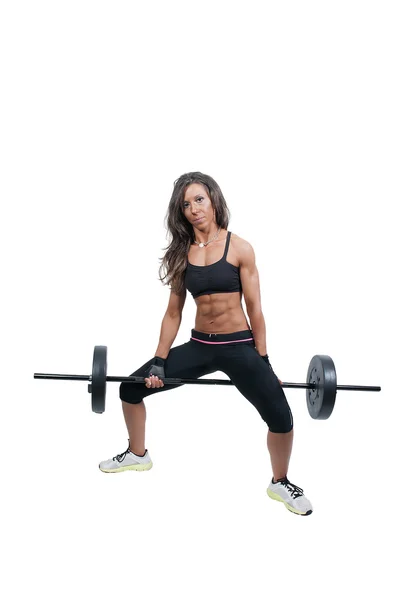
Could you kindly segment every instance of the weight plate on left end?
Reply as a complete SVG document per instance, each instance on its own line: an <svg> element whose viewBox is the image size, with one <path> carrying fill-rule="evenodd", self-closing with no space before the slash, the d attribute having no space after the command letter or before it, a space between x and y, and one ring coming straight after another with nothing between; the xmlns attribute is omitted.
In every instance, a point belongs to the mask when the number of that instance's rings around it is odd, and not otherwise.
<svg viewBox="0 0 398 600"><path fill-rule="evenodd" d="M95 346L93 356L92 379L91 385L92 407L92 411L100 414L105 411L106 385L107 367L107 346Z"/></svg>
<svg viewBox="0 0 398 600"><path fill-rule="evenodd" d="M315 355L310 362L307 375L307 383L314 385L314 389L306 389L306 396L308 412L312 418L323 420L328 419L333 411L334 407L337 389L337 377L334 363L331 357L326 355Z"/></svg>

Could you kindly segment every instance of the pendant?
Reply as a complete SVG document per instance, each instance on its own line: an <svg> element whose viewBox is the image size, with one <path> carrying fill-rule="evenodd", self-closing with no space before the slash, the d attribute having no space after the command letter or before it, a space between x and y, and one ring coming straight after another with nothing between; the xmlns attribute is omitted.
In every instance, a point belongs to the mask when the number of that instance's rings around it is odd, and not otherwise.
<svg viewBox="0 0 398 600"><path fill-rule="evenodd" d="M204 247L204 243L199 243L199 247L202 248Z"/></svg>

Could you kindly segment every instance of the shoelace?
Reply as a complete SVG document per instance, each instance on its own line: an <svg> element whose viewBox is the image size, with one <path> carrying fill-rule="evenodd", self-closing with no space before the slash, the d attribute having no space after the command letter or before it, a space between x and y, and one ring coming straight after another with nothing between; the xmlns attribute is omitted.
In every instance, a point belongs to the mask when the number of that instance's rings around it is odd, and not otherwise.
<svg viewBox="0 0 398 600"><path fill-rule="evenodd" d="M295 499L300 496L304 495L303 489L293 484L286 478L283 480L278 482L280 483L284 486L285 486L288 491L292 497L294 499Z"/></svg>
<svg viewBox="0 0 398 600"><path fill-rule="evenodd" d="M117 460L119 463L123 461L127 454L128 452L129 454L129 448L123 453L118 455L111 460Z"/></svg>

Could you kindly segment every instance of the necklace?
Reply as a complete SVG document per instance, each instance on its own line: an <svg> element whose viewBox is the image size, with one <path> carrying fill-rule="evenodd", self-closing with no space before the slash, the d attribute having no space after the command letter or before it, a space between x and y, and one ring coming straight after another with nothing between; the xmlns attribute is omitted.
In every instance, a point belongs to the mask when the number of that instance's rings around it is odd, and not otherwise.
<svg viewBox="0 0 398 600"><path fill-rule="evenodd" d="M220 226L216 234L213 238L208 241L204 243L202 242L200 243L195 240L194 239L194 243L199 245L200 248L202 248L206 246L211 242L215 240L218 236L221 229L221 226Z"/></svg>

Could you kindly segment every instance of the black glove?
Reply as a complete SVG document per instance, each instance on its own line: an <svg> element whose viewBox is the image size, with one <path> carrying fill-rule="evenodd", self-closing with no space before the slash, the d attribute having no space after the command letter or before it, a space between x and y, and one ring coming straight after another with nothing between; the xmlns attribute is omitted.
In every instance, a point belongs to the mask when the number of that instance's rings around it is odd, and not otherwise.
<svg viewBox="0 0 398 600"><path fill-rule="evenodd" d="M160 379L164 380L165 379L165 375L164 366L165 361L163 358L155 356L150 366L147 370L146 373L146 377L150 377L151 375L156 376Z"/></svg>
<svg viewBox="0 0 398 600"><path fill-rule="evenodd" d="M269 358L267 353L265 356L261 356L261 358L265 361L269 368L272 373L277 377L273 370L273 369L269 361ZM283 385L281 381L277 378L280 384Z"/></svg>
<svg viewBox="0 0 398 600"><path fill-rule="evenodd" d="M271 364L270 365L268 354L264 355L266 356L261 356L262 359L266 362L272 372L273 370Z"/></svg>

